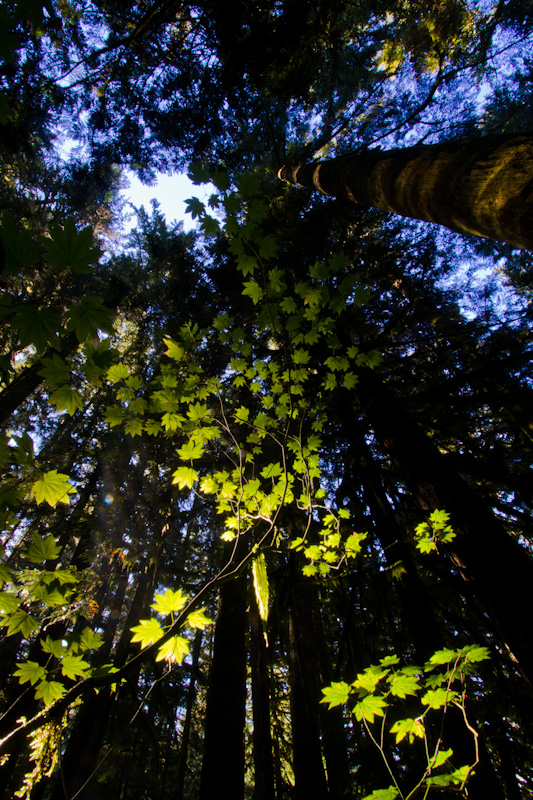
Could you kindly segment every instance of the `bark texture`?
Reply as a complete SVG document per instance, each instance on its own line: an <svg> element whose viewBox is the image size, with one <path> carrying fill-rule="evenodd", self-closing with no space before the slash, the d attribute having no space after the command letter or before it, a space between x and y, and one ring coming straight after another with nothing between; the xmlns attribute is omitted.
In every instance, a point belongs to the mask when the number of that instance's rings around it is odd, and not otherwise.
<svg viewBox="0 0 533 800"><path fill-rule="evenodd" d="M277 175L287 182L318 190L327 195L347 198L353 202L375 207L405 216L440 224L454 231L499 240L521 248L533 249L533 131L431 145L423 145L387 151L371 150L349 154L339 158L292 167L283 166Z"/></svg>

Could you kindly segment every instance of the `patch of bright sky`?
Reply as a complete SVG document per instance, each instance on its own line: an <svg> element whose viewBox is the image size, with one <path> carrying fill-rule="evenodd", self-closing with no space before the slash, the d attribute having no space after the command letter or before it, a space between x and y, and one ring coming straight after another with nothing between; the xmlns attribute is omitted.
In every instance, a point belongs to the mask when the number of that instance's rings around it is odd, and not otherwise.
<svg viewBox="0 0 533 800"><path fill-rule="evenodd" d="M150 212L153 199L157 201L160 211L169 225L175 222L182 222L185 231L194 230L197 225L197 220L193 220L190 214L186 214L187 198L196 197L206 203L208 198L216 190L212 184L196 185L191 182L186 174L178 173L171 175L158 173L156 177L156 184L149 186L143 184L133 172L127 170L124 174L126 184L120 193L126 204L123 232L127 232L134 228L136 223L135 209L140 209L143 205L145 210ZM127 209L129 204L129 214Z"/></svg>
<svg viewBox="0 0 533 800"><path fill-rule="evenodd" d="M168 224L175 221L182 222L185 230L190 230L196 227L190 214L185 214L186 200L194 196L200 196L204 191L203 187L194 185L185 174L176 174L172 175L158 174L155 185L148 186L142 183L132 171L126 171L124 176L126 180L125 185L120 193L123 198L130 206L130 213L126 213L125 227L129 230L135 226L136 219L135 210L143 206L150 213L152 200L156 200Z"/></svg>

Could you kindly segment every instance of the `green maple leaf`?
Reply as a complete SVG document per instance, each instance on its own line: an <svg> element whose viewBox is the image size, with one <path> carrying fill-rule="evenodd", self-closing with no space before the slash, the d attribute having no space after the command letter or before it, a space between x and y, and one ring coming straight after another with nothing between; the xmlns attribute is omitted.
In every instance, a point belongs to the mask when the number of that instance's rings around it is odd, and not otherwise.
<svg viewBox="0 0 533 800"><path fill-rule="evenodd" d="M209 409L205 404L197 403L195 404L191 404L187 412L187 415L191 421L199 421L205 417L209 415Z"/></svg>
<svg viewBox="0 0 533 800"><path fill-rule="evenodd" d="M200 489L203 493L210 494L214 494L218 491L219 487L218 483L214 479L210 474L201 479L200 485Z"/></svg>
<svg viewBox="0 0 533 800"><path fill-rule="evenodd" d="M218 220L210 215L205 214L201 219L200 226L205 236L216 236L220 231L220 224Z"/></svg>
<svg viewBox="0 0 533 800"><path fill-rule="evenodd" d="M461 656L468 662L477 662L488 659L490 658L490 654L489 649L483 646L469 645L462 648L461 652Z"/></svg>
<svg viewBox="0 0 533 800"><path fill-rule="evenodd" d="M33 596L45 604L49 606L65 605L72 593L69 589L61 591L59 582L47 585L41 584L36 586L33 591Z"/></svg>
<svg viewBox="0 0 533 800"><path fill-rule="evenodd" d="M452 650L448 648L444 648L434 653L429 659L425 666L425 670L429 670L438 665L445 665L453 662L459 657L459 652Z"/></svg>
<svg viewBox="0 0 533 800"><path fill-rule="evenodd" d="M282 475L283 471L282 465L279 463L270 463L261 470L261 476L266 479L269 478L273 478Z"/></svg>
<svg viewBox="0 0 533 800"><path fill-rule="evenodd" d="M399 793L395 787L391 785L386 789L381 789L375 790L369 795L365 796L362 800L394 800L398 797Z"/></svg>
<svg viewBox="0 0 533 800"><path fill-rule="evenodd" d="M151 619L147 620L141 620L139 624L130 628L134 635L132 638L132 643L140 642L142 648L145 648L162 637L164 632L159 623L156 619Z"/></svg>
<svg viewBox="0 0 533 800"><path fill-rule="evenodd" d="M250 410L244 406L241 406L235 411L234 415L235 419L240 422L247 422L249 418Z"/></svg>
<svg viewBox="0 0 533 800"><path fill-rule="evenodd" d="M62 328L60 318L57 313L47 308L39 310L32 306L28 306L17 310L12 319L12 326L19 331L21 347L25 347L33 344L36 348L38 353L44 352L50 343L55 349L59 349L59 342L58 333Z"/></svg>
<svg viewBox="0 0 533 800"><path fill-rule="evenodd" d="M49 400L50 404L55 405L58 411L62 411L66 410L70 416L73 416L77 410L81 410L83 407L83 400L79 392L67 386L61 386L51 394Z"/></svg>
<svg viewBox="0 0 533 800"><path fill-rule="evenodd" d="M423 695L421 699L422 704L429 706L430 708L437 709L447 705L456 697L456 693L443 688L439 688L434 690L430 690Z"/></svg>
<svg viewBox="0 0 533 800"><path fill-rule="evenodd" d="M37 373L41 376L45 378L48 386L51 386L64 383L68 380L70 372L67 365L57 354L53 354L52 358L44 358L40 360L44 367Z"/></svg>
<svg viewBox="0 0 533 800"><path fill-rule="evenodd" d="M189 441L182 447L177 450L177 453L180 458L185 461L199 459L203 454L205 449L202 442Z"/></svg>
<svg viewBox="0 0 533 800"><path fill-rule="evenodd" d="M209 182L210 176L209 168L205 165L198 161L190 165L189 171L186 176L190 179L193 184L198 185Z"/></svg>
<svg viewBox="0 0 533 800"><path fill-rule="evenodd" d="M50 636L47 636L45 641L41 641L41 646L44 652L49 653L60 659L64 656L66 652L66 648L63 644L61 640L52 640Z"/></svg>
<svg viewBox="0 0 533 800"><path fill-rule="evenodd" d="M137 435L141 435L144 429L144 424L141 420L137 419L131 419L126 422L125 427L125 432L133 438Z"/></svg>
<svg viewBox="0 0 533 800"><path fill-rule="evenodd" d="M396 743L400 743L407 735L411 744L415 737L424 738L424 728L423 721L419 719L407 718L408 719L397 720L389 731L396 734Z"/></svg>
<svg viewBox="0 0 533 800"><path fill-rule="evenodd" d="M355 705L353 710L358 721L362 721L364 719L370 723L374 723L374 716L384 716L384 711L388 706L386 698L378 695L367 695Z"/></svg>
<svg viewBox="0 0 533 800"><path fill-rule="evenodd" d="M354 388L358 382L359 378L353 372L349 371L345 375L343 379L343 385L346 389L350 390Z"/></svg>
<svg viewBox="0 0 533 800"><path fill-rule="evenodd" d="M164 354L175 361L181 361L185 353L184 348L176 342L170 337L163 337L163 340L167 347L167 349Z"/></svg>
<svg viewBox="0 0 533 800"><path fill-rule="evenodd" d="M249 296L252 300L255 306L259 302L262 297L264 293L263 290L256 281L248 281L244 283L244 290L242 291L242 295Z"/></svg>
<svg viewBox="0 0 533 800"><path fill-rule="evenodd" d="M175 591L167 589L164 594L155 594L155 602L151 607L158 613L164 615L168 615L175 612L179 612L188 602L188 597L179 589Z"/></svg>
<svg viewBox="0 0 533 800"><path fill-rule="evenodd" d="M8 636L21 632L24 637L28 637L33 632L39 630L39 625L36 619L22 610L14 612L10 617L6 617L0 624L2 627L6 627Z"/></svg>
<svg viewBox="0 0 533 800"><path fill-rule="evenodd" d="M320 703L329 703L328 710L337 706L346 704L350 695L351 688L350 685L343 681L339 682L333 682L327 687L322 690L323 697L320 701Z"/></svg>
<svg viewBox="0 0 533 800"><path fill-rule="evenodd" d="M43 474L42 479L34 482L30 490L35 497L37 504L47 502L50 506L54 507L59 503L70 504L69 494L76 493L76 489L70 484L68 475L56 471L58 470L51 470Z"/></svg>
<svg viewBox="0 0 533 800"><path fill-rule="evenodd" d="M347 556L353 558L357 556L361 551L362 547L362 543L367 536L366 532L361 534L356 533L352 533L348 538L345 543L345 550Z"/></svg>
<svg viewBox="0 0 533 800"><path fill-rule="evenodd" d="M59 545L56 545L54 537L50 534L45 538L41 537L38 533L33 533L33 539L24 555L32 562L37 563L49 560L53 560L57 559L61 549Z"/></svg>
<svg viewBox="0 0 533 800"><path fill-rule="evenodd" d="M117 404L106 408L104 416L104 421L111 427L118 425L123 423L124 419L123 411Z"/></svg>
<svg viewBox="0 0 533 800"><path fill-rule="evenodd" d="M287 314L294 314L297 310L298 307L293 297L284 297L281 301L279 305L283 312Z"/></svg>
<svg viewBox="0 0 533 800"><path fill-rule="evenodd" d="M158 421L151 419L147 419L144 425L146 433L152 436L157 436L161 430L162 426Z"/></svg>
<svg viewBox="0 0 533 800"><path fill-rule="evenodd" d="M328 373L322 383L322 385L326 391L331 391L335 389L337 385L337 381L336 376L332 373Z"/></svg>
<svg viewBox="0 0 533 800"><path fill-rule="evenodd" d="M108 380L112 383L116 383L121 380L128 378L130 376L130 372L128 367L122 363L118 363L110 367L107 372L107 376Z"/></svg>
<svg viewBox="0 0 533 800"><path fill-rule="evenodd" d="M182 423L186 420L183 416L179 414L170 412L163 413L162 422L162 426L167 430L176 430L182 427Z"/></svg>
<svg viewBox="0 0 533 800"><path fill-rule="evenodd" d="M185 211L185 213L190 214L193 220L200 217L204 213L205 209L205 204L196 197L186 199L184 202L187 204Z"/></svg>
<svg viewBox="0 0 533 800"><path fill-rule="evenodd" d="M406 675L399 671L388 678L390 685L392 694L402 699L403 699L408 695L415 695L420 688L419 683L419 677Z"/></svg>
<svg viewBox="0 0 533 800"><path fill-rule="evenodd" d="M89 226L78 232L72 218L68 218L63 228L58 225L52 225L49 232L51 238L43 238L47 260L61 271L69 267L76 273L81 274L92 272L92 265L98 262L102 251L93 245L93 229Z"/></svg>
<svg viewBox="0 0 533 800"><path fill-rule="evenodd" d="M258 266L256 258L243 252L243 253L238 255L237 268L241 271L244 276L253 275Z"/></svg>
<svg viewBox="0 0 533 800"><path fill-rule="evenodd" d="M73 680L75 680L77 676L83 675L89 668L89 664L81 658L83 656L69 655L65 655L61 661L61 670L63 675Z"/></svg>
<svg viewBox="0 0 533 800"><path fill-rule="evenodd" d="M352 684L353 687L369 693L373 693L377 685L382 678L386 677L389 671L373 664L372 666L366 668L363 672L358 674L355 681Z"/></svg>
<svg viewBox="0 0 533 800"><path fill-rule="evenodd" d="M439 750L434 758L435 759L431 761L431 765L433 769L437 768L446 762L453 754L453 750L451 748L447 750Z"/></svg>
<svg viewBox="0 0 533 800"><path fill-rule="evenodd" d="M171 638L160 647L155 661L167 660L171 663L181 664L184 658L189 652L189 642L184 638L179 636L175 636Z"/></svg>
<svg viewBox="0 0 533 800"><path fill-rule="evenodd" d="M190 627L196 629L204 630L208 625L213 624L212 620L205 616L205 610L203 608L193 612L187 616L186 624Z"/></svg>
<svg viewBox="0 0 533 800"><path fill-rule="evenodd" d="M43 681L36 687L35 698L38 699L42 699L47 706L51 704L56 700L62 697L66 691L64 685L56 681Z"/></svg>
<svg viewBox="0 0 533 800"><path fill-rule="evenodd" d="M194 484L199 478L198 472L192 468L183 466L176 469L173 473L173 478L172 483L178 485L179 489L188 488L192 488Z"/></svg>
<svg viewBox="0 0 533 800"><path fill-rule="evenodd" d="M100 648L104 642L101 634L96 632L89 628L86 628L79 636L79 650L95 650Z"/></svg>
<svg viewBox="0 0 533 800"><path fill-rule="evenodd" d="M29 681L31 685L33 685L44 678L47 670L36 662L28 661L21 664L17 668L13 673L14 676L19 678L19 683L22 684Z"/></svg>
<svg viewBox="0 0 533 800"><path fill-rule="evenodd" d="M296 349L292 355L292 359L295 364L302 364L304 365L310 362L310 356L308 351L303 349Z"/></svg>
<svg viewBox="0 0 533 800"><path fill-rule="evenodd" d="M68 308L66 312L66 324L65 326L68 331L75 331L78 341L83 343L89 337L93 338L97 335L99 330L109 334L113 333L113 326L112 319L114 315L113 311L105 306L101 298L97 297L84 296L79 304L73 305Z"/></svg>

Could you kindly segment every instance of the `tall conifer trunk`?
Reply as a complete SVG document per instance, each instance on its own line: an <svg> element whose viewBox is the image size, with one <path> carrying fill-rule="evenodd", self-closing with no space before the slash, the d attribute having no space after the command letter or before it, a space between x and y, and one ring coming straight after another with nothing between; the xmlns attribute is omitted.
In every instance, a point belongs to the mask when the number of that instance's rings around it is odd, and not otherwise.
<svg viewBox="0 0 533 800"><path fill-rule="evenodd" d="M319 719L319 702L321 697L317 667L317 641L312 599L311 595L313 590L308 581L295 578L292 594L289 622L289 651L293 761L295 783L294 800L308 800L311 796L317 800L329 800L330 796L323 763Z"/></svg>
<svg viewBox="0 0 533 800"><path fill-rule="evenodd" d="M352 153L338 158L291 167L283 166L278 174L281 179L331 195L405 216L440 224L454 231L504 241L521 248L533 249L533 132L527 132L430 145L384 151L378 149Z"/></svg>
<svg viewBox="0 0 533 800"><path fill-rule="evenodd" d="M244 797L245 748L244 735L246 696L246 638L247 616L247 580L245 575L241 575L221 586L219 611L215 628L213 661L209 675L209 686L207 698L204 750L200 783L199 800L211 800L215 797L225 797L240 800Z"/></svg>

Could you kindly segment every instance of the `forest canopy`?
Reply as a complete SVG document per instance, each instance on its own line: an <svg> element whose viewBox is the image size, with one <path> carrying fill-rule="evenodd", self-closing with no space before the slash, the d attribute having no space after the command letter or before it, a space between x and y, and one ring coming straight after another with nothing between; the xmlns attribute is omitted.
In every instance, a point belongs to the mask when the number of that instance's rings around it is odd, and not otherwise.
<svg viewBox="0 0 533 800"><path fill-rule="evenodd" d="M148 800L386 800L443 797L508 800L532 797L533 567L531 548L533 199L533 3L515 0L373 0L291 0L117 3L112 0L24 0L0 6L0 420L0 519L0 797L51 800L144 798ZM125 235L122 190L127 169L149 185L162 173L186 172L197 190L186 202L195 229L167 220L157 203L137 210L134 229Z"/></svg>

